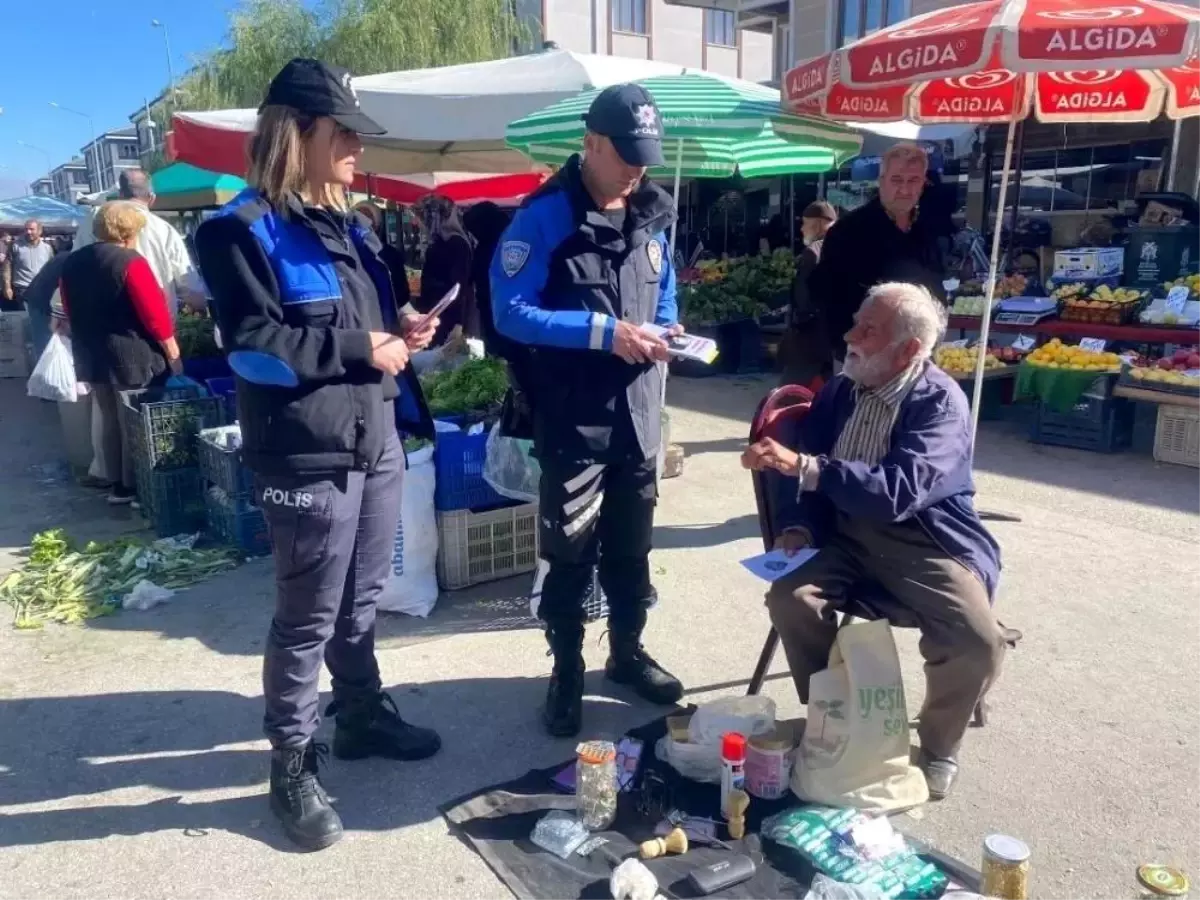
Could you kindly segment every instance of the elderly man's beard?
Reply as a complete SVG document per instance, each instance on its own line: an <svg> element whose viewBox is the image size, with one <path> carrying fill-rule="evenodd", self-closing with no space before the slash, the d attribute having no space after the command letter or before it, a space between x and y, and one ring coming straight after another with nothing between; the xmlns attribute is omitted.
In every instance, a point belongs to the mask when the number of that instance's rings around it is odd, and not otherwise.
<svg viewBox="0 0 1200 900"><path fill-rule="evenodd" d="M843 366L842 373L857 384L870 388L881 386L890 375L894 362L895 345L891 345L871 356L866 356L853 345L849 345Z"/></svg>

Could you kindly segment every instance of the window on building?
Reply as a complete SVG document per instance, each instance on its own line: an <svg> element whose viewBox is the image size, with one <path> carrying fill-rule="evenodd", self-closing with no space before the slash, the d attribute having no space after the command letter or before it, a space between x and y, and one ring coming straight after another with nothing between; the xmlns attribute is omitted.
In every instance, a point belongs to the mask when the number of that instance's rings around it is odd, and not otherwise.
<svg viewBox="0 0 1200 900"><path fill-rule="evenodd" d="M647 34L647 0L611 0L611 26L614 31L643 35Z"/></svg>
<svg viewBox="0 0 1200 900"><path fill-rule="evenodd" d="M122 142L118 147L118 158L123 159L137 159L139 155L137 143L131 142Z"/></svg>
<svg viewBox="0 0 1200 900"><path fill-rule="evenodd" d="M74 184L85 185L89 183L89 177L87 171L77 170L71 170L71 183Z"/></svg>
<svg viewBox="0 0 1200 900"><path fill-rule="evenodd" d="M835 46L840 47L866 36L881 28L901 21L907 14L908 0L838 0L837 10Z"/></svg>
<svg viewBox="0 0 1200 900"><path fill-rule="evenodd" d="M733 47L737 45L736 15L733 11L725 10L711 9L704 11L705 21L705 42L710 45Z"/></svg>

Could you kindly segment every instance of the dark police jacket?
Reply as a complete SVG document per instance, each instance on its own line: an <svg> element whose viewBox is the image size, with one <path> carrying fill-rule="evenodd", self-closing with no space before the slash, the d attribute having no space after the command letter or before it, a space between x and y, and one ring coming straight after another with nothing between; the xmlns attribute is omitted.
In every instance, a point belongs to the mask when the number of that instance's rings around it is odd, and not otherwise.
<svg viewBox="0 0 1200 900"><path fill-rule="evenodd" d="M433 435L432 422L411 366L405 369L402 384L371 366L370 331L392 331L399 317L390 276L379 256L380 242L358 213L347 215L304 207L297 197L290 198L286 218L254 189L247 189L198 229L195 242L201 271L214 299L214 310L232 369L237 376L237 400L246 464L261 474L302 474L373 469L382 454L388 433L398 428L427 438Z"/></svg>
<svg viewBox="0 0 1200 900"><path fill-rule="evenodd" d="M573 461L615 462L634 457L653 458L661 440L661 373L654 364L630 365L611 352L616 321L673 325L677 319L675 280L664 231L676 217L671 196L645 178L628 200L625 230L622 234L597 207L581 181L579 156L575 156L553 177L525 201L504 234L491 266L492 314L497 331L527 352L521 386L530 396L538 452Z"/></svg>

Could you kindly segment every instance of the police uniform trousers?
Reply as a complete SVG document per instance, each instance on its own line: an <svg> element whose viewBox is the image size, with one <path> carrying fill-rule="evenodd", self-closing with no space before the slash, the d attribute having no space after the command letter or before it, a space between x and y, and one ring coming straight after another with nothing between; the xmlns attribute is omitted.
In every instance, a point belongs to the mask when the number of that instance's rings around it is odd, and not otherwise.
<svg viewBox="0 0 1200 900"><path fill-rule="evenodd" d="M540 455L540 554L548 565L538 609L539 618L548 623L572 623L584 621L583 603L596 572L610 608L610 622L636 629L645 610L656 600L649 569L654 511L657 499L656 458L645 460L638 452L617 462L566 462Z"/></svg>
<svg viewBox="0 0 1200 900"><path fill-rule="evenodd" d="M257 476L256 487L270 532L276 572L276 607L265 650L263 676L266 707L264 730L276 749L303 745L318 728L318 679L322 659L330 670L335 698L380 690L380 674L374 651L377 600L389 576L399 516L405 459L400 439L391 432L373 472L344 471L321 476Z"/></svg>

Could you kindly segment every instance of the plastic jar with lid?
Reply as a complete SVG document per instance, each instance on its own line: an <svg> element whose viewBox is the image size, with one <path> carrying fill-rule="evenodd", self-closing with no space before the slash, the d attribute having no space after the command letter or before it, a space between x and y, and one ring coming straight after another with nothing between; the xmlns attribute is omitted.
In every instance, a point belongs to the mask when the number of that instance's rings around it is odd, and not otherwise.
<svg viewBox="0 0 1200 900"><path fill-rule="evenodd" d="M1165 896L1179 900L1187 897L1189 888L1188 877L1183 872L1168 865L1138 865L1138 893L1134 894L1136 900L1159 900Z"/></svg>
<svg viewBox="0 0 1200 900"><path fill-rule="evenodd" d="M606 830L615 819L617 810L618 786L616 767L616 748L612 742L600 741L590 741L577 745L576 792L577 810L581 823L591 831Z"/></svg>

